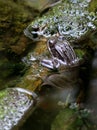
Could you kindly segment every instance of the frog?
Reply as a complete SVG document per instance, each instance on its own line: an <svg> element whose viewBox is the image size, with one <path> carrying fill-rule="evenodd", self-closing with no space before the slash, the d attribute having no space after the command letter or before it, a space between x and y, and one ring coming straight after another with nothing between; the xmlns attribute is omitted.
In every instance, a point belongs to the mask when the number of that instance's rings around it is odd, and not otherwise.
<svg viewBox="0 0 97 130"><path fill-rule="evenodd" d="M34 41L40 41L44 39L44 38L48 40L49 38L53 36L57 36L57 34L59 34L65 37L67 41L71 42L75 42L77 43L81 40L85 39L87 35L88 38L94 30L95 31L97 28L96 22L97 16L96 12L89 12L88 7L90 5L90 1L84 0L74 0L76 1L70 0L62 0L62 1L52 8L46 13L41 16L38 17L29 25L27 27L24 31L24 34L28 37Z"/></svg>

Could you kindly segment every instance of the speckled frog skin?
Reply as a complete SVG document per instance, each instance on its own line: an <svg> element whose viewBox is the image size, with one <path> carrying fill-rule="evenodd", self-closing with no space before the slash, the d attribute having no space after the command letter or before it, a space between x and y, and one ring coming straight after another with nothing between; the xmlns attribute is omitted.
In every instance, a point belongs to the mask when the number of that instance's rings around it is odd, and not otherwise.
<svg viewBox="0 0 97 130"><path fill-rule="evenodd" d="M90 5L90 0L62 0L59 4L55 6L49 11L45 14L40 17L37 17L35 21L34 21L27 27L25 31L24 30L25 35L34 40L42 40L44 36L47 39L52 36L57 36L55 35L59 34L63 36L70 42L72 42L78 40L84 36L88 35L89 33L97 28L97 14L93 12L89 12L88 9L89 3Z"/></svg>

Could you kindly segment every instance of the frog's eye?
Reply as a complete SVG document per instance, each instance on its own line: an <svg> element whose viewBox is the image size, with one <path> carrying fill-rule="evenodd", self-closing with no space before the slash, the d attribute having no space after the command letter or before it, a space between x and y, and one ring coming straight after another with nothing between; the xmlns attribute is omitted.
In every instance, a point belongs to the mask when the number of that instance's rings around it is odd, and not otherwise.
<svg viewBox="0 0 97 130"><path fill-rule="evenodd" d="M51 39L48 41L49 47L53 47L55 45L56 41L55 39Z"/></svg>
<svg viewBox="0 0 97 130"><path fill-rule="evenodd" d="M48 40L47 45L49 50L52 50L50 49L54 48L55 45L57 41L56 42L56 38L52 38Z"/></svg>
<svg viewBox="0 0 97 130"><path fill-rule="evenodd" d="M39 40L39 34L38 36L39 28L38 26L29 26L24 30L24 34L31 39L35 41L35 40Z"/></svg>
<svg viewBox="0 0 97 130"><path fill-rule="evenodd" d="M37 26L32 26L30 34L31 32L33 39L39 38L38 37L39 27Z"/></svg>
<svg viewBox="0 0 97 130"><path fill-rule="evenodd" d="M38 38L38 34L35 32L31 32L31 33L33 37L33 39L34 39Z"/></svg>
<svg viewBox="0 0 97 130"><path fill-rule="evenodd" d="M50 44L54 44L55 43L55 39L50 39L49 42Z"/></svg>
<svg viewBox="0 0 97 130"><path fill-rule="evenodd" d="M36 31L35 32L39 31L39 27L35 26L37 27L32 27L32 31Z"/></svg>

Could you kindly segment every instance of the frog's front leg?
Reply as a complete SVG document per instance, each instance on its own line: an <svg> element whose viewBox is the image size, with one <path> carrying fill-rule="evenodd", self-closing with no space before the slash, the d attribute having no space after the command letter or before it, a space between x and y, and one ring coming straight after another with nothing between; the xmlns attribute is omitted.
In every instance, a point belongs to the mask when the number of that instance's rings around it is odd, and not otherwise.
<svg viewBox="0 0 97 130"><path fill-rule="evenodd" d="M54 59L43 59L41 62L41 63L43 66L53 70L57 70L59 68L60 64L56 58L52 58Z"/></svg>

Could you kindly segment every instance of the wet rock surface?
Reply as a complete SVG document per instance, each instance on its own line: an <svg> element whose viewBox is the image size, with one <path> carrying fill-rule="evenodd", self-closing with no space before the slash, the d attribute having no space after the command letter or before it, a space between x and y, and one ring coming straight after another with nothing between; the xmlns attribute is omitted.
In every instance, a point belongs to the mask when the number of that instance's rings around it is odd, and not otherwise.
<svg viewBox="0 0 97 130"><path fill-rule="evenodd" d="M0 130L12 130L19 129L20 126L23 125L23 124L27 118L32 112L35 108L34 104L35 102L36 94L30 92L24 89L18 88L7 88L9 89L5 89L1 91L0 92Z"/></svg>

